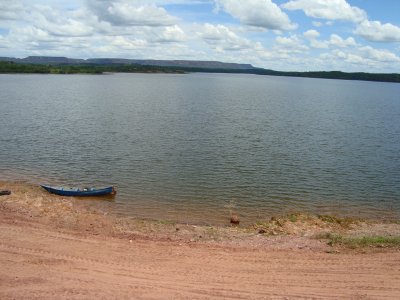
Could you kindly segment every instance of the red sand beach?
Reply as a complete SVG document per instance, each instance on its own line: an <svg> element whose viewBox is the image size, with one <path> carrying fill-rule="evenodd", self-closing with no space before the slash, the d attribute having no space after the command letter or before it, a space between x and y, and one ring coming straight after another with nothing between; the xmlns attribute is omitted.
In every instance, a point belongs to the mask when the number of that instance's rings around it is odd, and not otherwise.
<svg viewBox="0 0 400 300"><path fill-rule="evenodd" d="M0 189L10 188L14 193L0 198L0 299L240 299L400 299L400 252L398 248L362 248L352 249L330 246L325 241L314 238L316 233L328 230L345 230L308 218L309 222L296 220L281 222L280 228L264 232L256 228L195 226L168 222L119 219L104 212L89 209L76 200L49 195L37 187L20 183L0 182ZM389 224L358 223L346 229L346 234L370 234L392 236L400 236L400 225L395 223Z"/></svg>

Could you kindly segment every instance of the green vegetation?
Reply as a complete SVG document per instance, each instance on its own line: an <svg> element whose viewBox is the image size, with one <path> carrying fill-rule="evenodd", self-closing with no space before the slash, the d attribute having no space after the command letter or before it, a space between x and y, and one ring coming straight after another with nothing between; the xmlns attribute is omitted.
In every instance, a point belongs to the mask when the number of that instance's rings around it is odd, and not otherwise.
<svg viewBox="0 0 400 300"><path fill-rule="evenodd" d="M260 70L254 74L280 76L302 77L313 78L331 79L354 80L371 81L394 82L400 82L400 74L396 73L388 74L390 73L368 73L360 72L350 73L338 71L326 71L304 72L287 72L259 69Z"/></svg>
<svg viewBox="0 0 400 300"><path fill-rule="evenodd" d="M258 232L266 235L291 234L297 235L300 234L310 233L310 231L314 231L343 232L356 228L359 224L366 224L366 221L361 219L346 217L340 217L329 215L315 215L311 214L294 212L285 215L273 217L269 220L261 220L252 225L252 228Z"/></svg>
<svg viewBox="0 0 400 300"><path fill-rule="evenodd" d="M146 65L134 64L78 64L74 65L66 64L50 65L52 64L27 64L17 63L10 61L0 61L0 73L31 73L54 74L101 74L107 72L145 73L179 73L196 72L219 73L236 73L261 75L280 76L299 77L348 80L378 81L387 82L400 82L400 74L395 73L391 74L381 73L362 73L364 72L349 73L338 71L295 72L289 72L277 71L259 68L243 69L215 68L189 67L166 67Z"/></svg>
<svg viewBox="0 0 400 300"><path fill-rule="evenodd" d="M318 219L319 219L324 222L329 223L336 224L340 226L341 228L346 229L350 229L351 227L351 225L359 223L361 221L356 219L347 217L343 218L338 217L329 215L318 215Z"/></svg>
<svg viewBox="0 0 400 300"><path fill-rule="evenodd" d="M158 223L156 224L165 225L174 225L175 227L176 223L176 222L168 220L158 220L154 222Z"/></svg>
<svg viewBox="0 0 400 300"><path fill-rule="evenodd" d="M13 62L4 61L0 61L0 73L28 73L51 74L102 74L108 72L144 73L183 73L183 71L173 68L169 68L153 66L133 65L135 64L127 65L112 64L106 65L85 64L75 65L56 65L34 64L21 64Z"/></svg>
<svg viewBox="0 0 400 300"><path fill-rule="evenodd" d="M288 214L288 219L292 222L294 223L297 222L298 218L298 214L290 214L289 216Z"/></svg>
<svg viewBox="0 0 400 300"><path fill-rule="evenodd" d="M369 247L384 248L396 248L400 247L400 236L374 236L352 237L346 237L338 234L330 233L324 233L315 237L319 239L327 240L328 245L332 246L337 245L347 247L352 249Z"/></svg>
<svg viewBox="0 0 400 300"><path fill-rule="evenodd" d="M178 69L185 72L196 72L219 73L236 73L247 74L264 75L275 76L298 77L313 78L330 79L353 80L369 81L392 82L400 82L400 73L368 73L360 72L350 73L338 71L324 71L302 72L290 72L278 71L266 69L259 68L245 69L233 69L205 68L183 67L175 67Z"/></svg>

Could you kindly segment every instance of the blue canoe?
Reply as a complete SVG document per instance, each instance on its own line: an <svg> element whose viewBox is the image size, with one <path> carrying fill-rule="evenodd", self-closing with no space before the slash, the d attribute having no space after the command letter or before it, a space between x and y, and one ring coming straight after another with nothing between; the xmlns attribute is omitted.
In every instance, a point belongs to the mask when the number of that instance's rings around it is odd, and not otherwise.
<svg viewBox="0 0 400 300"><path fill-rule="evenodd" d="M113 186L102 188L81 188L83 189L78 188L58 187L53 187L45 185L40 185L49 192L55 194L65 196L100 196L107 195L111 194L112 195L116 194L116 191Z"/></svg>

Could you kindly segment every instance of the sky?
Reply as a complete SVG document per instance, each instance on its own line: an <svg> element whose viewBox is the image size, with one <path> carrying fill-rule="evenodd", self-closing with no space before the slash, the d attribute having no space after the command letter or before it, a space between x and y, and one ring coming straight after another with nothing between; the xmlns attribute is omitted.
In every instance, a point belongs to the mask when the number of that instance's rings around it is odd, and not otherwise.
<svg viewBox="0 0 400 300"><path fill-rule="evenodd" d="M72 58L107 58L213 60L226 62L249 63L257 67L286 71L306 71L329 70L400 73L400 1L396 0L207 0L57 0L0 0L0 56L16 57L21 58L32 55L55 56L64 56Z"/></svg>

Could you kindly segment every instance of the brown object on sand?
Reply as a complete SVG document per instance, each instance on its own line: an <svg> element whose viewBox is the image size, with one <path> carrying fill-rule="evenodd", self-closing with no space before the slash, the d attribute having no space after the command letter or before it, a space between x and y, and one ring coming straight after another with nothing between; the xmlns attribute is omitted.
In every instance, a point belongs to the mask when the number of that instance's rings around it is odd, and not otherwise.
<svg viewBox="0 0 400 300"><path fill-rule="evenodd" d="M230 223L235 225L239 225L240 221L240 220L239 216L235 215L232 215L230 219Z"/></svg>
<svg viewBox="0 0 400 300"><path fill-rule="evenodd" d="M9 190L0 190L0 196L5 195L10 195L11 193L11 191Z"/></svg>

